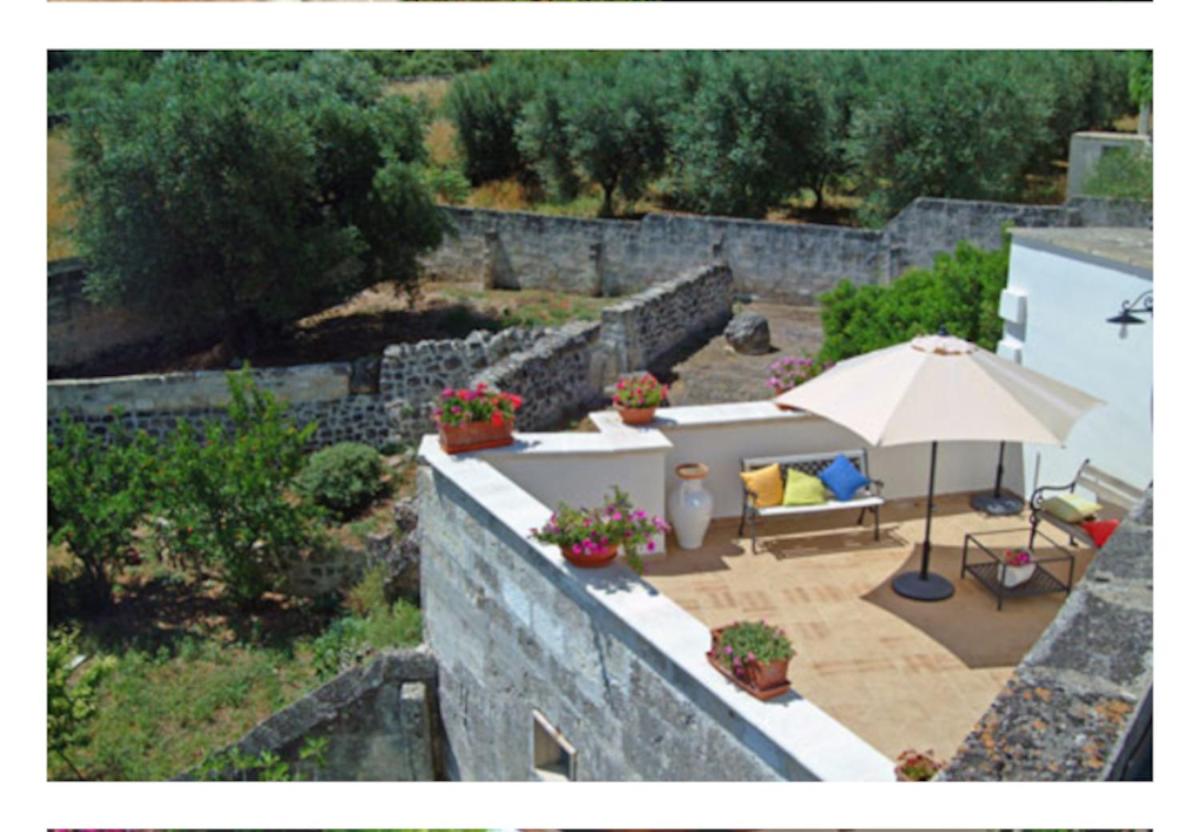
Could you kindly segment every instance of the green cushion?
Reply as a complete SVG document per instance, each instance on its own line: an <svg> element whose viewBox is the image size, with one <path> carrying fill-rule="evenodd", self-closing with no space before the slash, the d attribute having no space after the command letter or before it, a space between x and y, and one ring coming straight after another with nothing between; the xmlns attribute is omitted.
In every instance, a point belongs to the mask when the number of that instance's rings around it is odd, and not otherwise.
<svg viewBox="0 0 1200 832"><path fill-rule="evenodd" d="M1101 510L1101 504L1075 493L1066 493L1052 497L1043 503L1042 509L1056 517L1070 523L1077 523L1095 515Z"/></svg>
<svg viewBox="0 0 1200 832"><path fill-rule="evenodd" d="M786 506L815 505L826 502L826 492L825 485L819 478L794 469L788 469L782 505Z"/></svg>

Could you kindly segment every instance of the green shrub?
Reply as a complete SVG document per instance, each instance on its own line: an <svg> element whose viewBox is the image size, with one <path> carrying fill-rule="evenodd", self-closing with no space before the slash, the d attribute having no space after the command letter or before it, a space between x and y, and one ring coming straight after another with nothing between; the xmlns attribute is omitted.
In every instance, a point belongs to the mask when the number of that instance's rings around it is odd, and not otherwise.
<svg viewBox="0 0 1200 832"><path fill-rule="evenodd" d="M423 637L421 612L418 606L402 599L391 604L383 603L372 607L367 614L346 616L333 622L325 632L313 640L313 664L319 679L325 682L347 668L362 661L377 651L389 648L415 645L420 643Z"/></svg>
<svg viewBox="0 0 1200 832"><path fill-rule="evenodd" d="M110 601L113 579L137 557L133 547L135 529L146 513L151 487L153 456L148 437L141 432L130 439L120 427L119 420L107 440L90 433L85 425L64 416L59 423L56 437L52 431L48 455L48 532L51 543L64 544L83 567L90 602L104 606Z"/></svg>
<svg viewBox="0 0 1200 832"><path fill-rule="evenodd" d="M527 170L517 144L515 126L521 109L536 89L536 77L518 62L503 61L486 71L459 76L454 81L445 101L446 110L456 128L456 139L460 153L465 161L465 174L473 185L504 178Z"/></svg>
<svg viewBox="0 0 1200 832"><path fill-rule="evenodd" d="M348 519L370 503L386 487L381 478L383 471L382 458L374 448L361 443L342 442L316 452L309 457L296 480L297 489L320 505L332 511L342 519Z"/></svg>
<svg viewBox="0 0 1200 832"><path fill-rule="evenodd" d="M288 564L302 548L318 543L317 511L310 502L297 499L287 491L305 461L304 449L317 425L297 429L285 416L279 402L267 392L256 388L247 368L227 375L231 399L227 412L231 427L210 419L201 437L187 422L181 422L164 446L165 460L157 491L157 508L165 520L158 531L172 557L201 571L213 567L235 599L245 603L280 585Z"/></svg>
<svg viewBox="0 0 1200 832"><path fill-rule="evenodd" d="M347 605L354 614L363 618L376 609L386 609L390 601L387 590L388 570L382 565L377 565L366 572L362 579L347 593Z"/></svg>
<svg viewBox="0 0 1200 832"><path fill-rule="evenodd" d="M76 632L71 631L58 631L51 634L48 646L47 663L47 726L48 752L62 760L78 779L85 779L69 755L74 749L88 745L91 725L97 714L98 689L102 681L113 669L115 661L108 657L87 661L76 674L74 663L79 651ZM79 677L72 681L73 674Z"/></svg>
<svg viewBox="0 0 1200 832"><path fill-rule="evenodd" d="M1084 193L1089 196L1123 199L1153 200L1153 163L1151 151L1145 150L1131 150L1127 148L1118 148L1102 154L1091 174L1085 182Z"/></svg>
<svg viewBox="0 0 1200 832"><path fill-rule="evenodd" d="M953 255L939 254L931 268L911 270L887 286L872 285L856 286L845 280L820 298L822 323L826 338L818 357L821 362L838 361L908 340L918 335L934 333L942 326L951 334L973 342L988 350L994 350L1002 334L1002 323L998 313L999 296L1007 280L1009 246L1007 240L1002 248L994 251L984 251L961 241Z"/></svg>

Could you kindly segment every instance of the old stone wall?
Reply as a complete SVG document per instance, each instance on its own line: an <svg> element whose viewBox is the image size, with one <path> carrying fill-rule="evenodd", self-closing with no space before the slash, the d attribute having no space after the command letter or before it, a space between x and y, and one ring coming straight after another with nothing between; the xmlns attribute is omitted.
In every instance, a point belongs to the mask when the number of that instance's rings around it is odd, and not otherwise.
<svg viewBox="0 0 1200 832"><path fill-rule="evenodd" d="M291 764L292 770L303 779L329 781L424 781L441 779L438 715L436 704L438 671L432 656L423 649L387 652L369 664L353 667L260 723L232 747L253 757L268 750ZM327 739L324 765L319 767L300 759L300 752L308 739ZM177 779L188 780L196 777L193 771Z"/></svg>
<svg viewBox="0 0 1200 832"><path fill-rule="evenodd" d="M526 398L517 423L523 430L550 429L597 401L604 385L620 372L644 368L705 338L730 317L732 304L732 275L727 266L708 266L637 294L604 313L602 322L577 322L552 330L514 328L491 334L479 331L463 339L431 340L388 347L381 357L356 361L251 370L256 383L287 403L290 416L299 424L317 420L316 446L356 440L378 447L391 443L411 443L435 429L429 406L443 388L485 382ZM208 419L227 420L222 408L229 402L225 372L200 371L48 382L48 417L52 431L61 412L82 420L99 433L119 422L131 430L142 429L157 439L167 435L181 418L198 426Z"/></svg>
<svg viewBox="0 0 1200 832"><path fill-rule="evenodd" d="M1074 199L1064 205L1023 205L980 201L919 198L878 231L824 225L770 222L671 214L648 214L640 221L583 219L481 209L445 208L457 233L424 261L427 273L440 279L466 281L497 287L550 289L591 295L617 295L636 291L716 261L728 263L738 290L789 302L808 303L843 278L858 283L884 283L912 267L929 265L936 253L952 251L961 239L990 249L1000 245L1002 225L1009 222L1019 226L1126 225L1151 226L1153 207L1145 203Z"/></svg>
<svg viewBox="0 0 1200 832"><path fill-rule="evenodd" d="M940 776L946 780L1104 780L1149 779L1153 673L1153 489L1124 519L1075 586L1060 612L1015 670L1013 676Z"/></svg>
<svg viewBox="0 0 1200 832"><path fill-rule="evenodd" d="M668 660L636 636L623 621L589 594L582 582L556 568L480 504L441 474L424 468L419 481L420 536L422 549L422 597L427 639L439 665L439 704L445 729L447 770L450 778L469 780L538 780L533 763L534 708L574 747L576 780L771 780L794 775L777 771L754 749L749 726L738 724L731 710L707 700L671 671Z"/></svg>
<svg viewBox="0 0 1200 832"><path fill-rule="evenodd" d="M169 334L169 329L162 321L126 310L99 306L91 302L84 294L86 268L82 261L73 258L49 263L47 279L48 369L51 376L112 354L126 351L151 348Z"/></svg>

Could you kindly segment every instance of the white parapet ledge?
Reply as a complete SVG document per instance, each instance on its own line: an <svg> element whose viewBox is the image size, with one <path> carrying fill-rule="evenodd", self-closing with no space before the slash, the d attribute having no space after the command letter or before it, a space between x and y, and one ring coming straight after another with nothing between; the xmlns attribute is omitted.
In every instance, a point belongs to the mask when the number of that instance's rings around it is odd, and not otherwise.
<svg viewBox="0 0 1200 832"><path fill-rule="evenodd" d="M423 458L427 449L434 450L451 460L476 457L487 460L498 457L519 456L526 457L564 455L604 455L616 453L645 453L662 452L670 449L673 445L659 431L630 432L625 434L609 434L590 432L563 431L559 432L515 432L513 444L500 447L450 455L442 451L436 436L426 434L420 445L419 452Z"/></svg>
<svg viewBox="0 0 1200 832"><path fill-rule="evenodd" d="M580 569L567 563L556 547L533 541L528 530L543 526L552 511L487 462L488 455L503 452L505 448L464 454L446 455L434 436L425 436L419 448L419 459L450 480L526 544L529 557L542 557L568 581L578 581L587 595L657 650L683 676L709 691L748 730L739 737L765 760L788 758L818 779L832 781L894 781L893 762L852 731L794 691L769 702L761 702L739 690L707 663L706 653L710 645L710 632L699 620L620 564L598 569ZM804 418L798 414L777 412L781 418ZM517 434L521 437L547 436L551 434ZM644 431L648 436L661 435L656 431ZM702 408L673 408L696 412ZM580 434L573 439L580 440L589 434ZM768 747L760 747L765 736Z"/></svg>
<svg viewBox="0 0 1200 832"><path fill-rule="evenodd" d="M620 435L644 434L667 430L756 423L796 421L819 418L806 412L784 410L775 405L770 399L761 401L659 408L653 421L644 426L633 426L625 424L615 410L596 411L589 414L588 418L603 434Z"/></svg>

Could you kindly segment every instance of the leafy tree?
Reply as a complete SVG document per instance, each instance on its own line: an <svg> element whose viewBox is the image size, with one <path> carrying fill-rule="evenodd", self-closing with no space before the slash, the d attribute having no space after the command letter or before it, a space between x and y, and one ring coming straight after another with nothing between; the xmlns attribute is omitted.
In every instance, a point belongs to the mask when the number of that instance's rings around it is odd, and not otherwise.
<svg viewBox="0 0 1200 832"><path fill-rule="evenodd" d="M498 62L488 70L456 77L443 105L456 127L456 139L467 177L474 185L528 172L517 142L516 124L522 108L537 88L537 74L523 61L511 60Z"/></svg>
<svg viewBox="0 0 1200 832"><path fill-rule="evenodd" d="M58 756L80 780L86 779L69 756L73 750L88 744L90 727L98 712L97 702L100 684L114 669L115 660L109 656L85 662L81 669L76 669L75 663L79 653L77 632L62 629L51 634L47 654L47 736L49 753Z"/></svg>
<svg viewBox="0 0 1200 832"><path fill-rule="evenodd" d="M126 567L137 560L134 544L136 528L148 509L153 471L153 453L144 432L130 437L120 427L120 414L116 414L116 423L107 441L91 433L84 424L64 416L51 434L48 453L48 530L51 543L64 544L82 566L90 604L104 607L110 603L114 578Z"/></svg>
<svg viewBox="0 0 1200 832"><path fill-rule="evenodd" d="M1000 294L1007 281L1009 247L1007 239L1002 249L985 251L961 241L953 255L938 254L931 268L911 270L888 285L855 285L845 280L820 298L822 323L826 338L818 357L821 362L838 361L905 341L922 334L931 334L944 325L949 333L973 342L986 349L994 350L1002 334L1002 322L998 313Z"/></svg>
<svg viewBox="0 0 1200 832"><path fill-rule="evenodd" d="M819 194L832 165L827 155L826 106L814 83L788 54L731 52L680 58L691 65L676 75L680 88L675 97L679 104L670 118L675 196L684 207L708 213L762 218L776 204L810 184Z"/></svg>
<svg viewBox="0 0 1200 832"><path fill-rule="evenodd" d="M570 76L563 94L562 116L571 160L586 179L599 185L604 195L599 215L608 218L614 214L614 197L618 193L628 202L636 201L644 192L649 182L664 170L669 132L662 99L666 91L655 63L648 57L634 54L617 63L591 66Z"/></svg>
<svg viewBox="0 0 1200 832"><path fill-rule="evenodd" d="M144 81L98 92L92 106L73 114L71 187L80 204L76 237L91 269L86 289L97 299L174 318L182 334L220 330L235 354L250 354L262 332L379 280L415 281L419 255L440 243L444 223L424 183L423 125L418 109L403 97L381 95L381 82L366 63L341 54L320 53L304 57L295 70L268 70L218 55L168 54L157 62Z"/></svg>
<svg viewBox="0 0 1200 832"><path fill-rule="evenodd" d="M869 88L853 116L848 149L866 199L861 217L870 224L879 224L919 196L1012 200L1020 196L1035 149L1047 146L1052 105L1046 92L1013 70L1014 57L994 53L918 52L899 58L893 54L880 56L870 74Z"/></svg>
<svg viewBox="0 0 1200 832"><path fill-rule="evenodd" d="M181 421L165 447L165 459L157 485L157 510L165 520L158 531L171 557L201 572L212 566L232 596L242 603L252 603L266 590L278 588L289 564L304 547L318 543L317 513L312 504L289 494L288 489L305 462L304 450L316 427L314 422L298 430L285 416L281 405L269 392L258 389L246 369L228 375L230 400L227 411L229 427L214 419L206 424L202 438L189 423Z"/></svg>
<svg viewBox="0 0 1200 832"><path fill-rule="evenodd" d="M568 201L578 196L583 186L571 154L565 111L568 92L563 84L545 83L540 85L530 101L523 106L516 130L518 146L526 163L536 174L540 182L556 200Z"/></svg>

